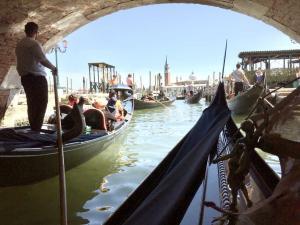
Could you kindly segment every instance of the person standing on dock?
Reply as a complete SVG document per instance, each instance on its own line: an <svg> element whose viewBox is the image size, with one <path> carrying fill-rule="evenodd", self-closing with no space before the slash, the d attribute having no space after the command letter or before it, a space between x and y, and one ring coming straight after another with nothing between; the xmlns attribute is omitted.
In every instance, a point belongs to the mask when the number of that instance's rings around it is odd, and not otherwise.
<svg viewBox="0 0 300 225"><path fill-rule="evenodd" d="M236 97L240 91L241 93L244 89L244 83L246 83L249 87L250 85L250 84L246 76L245 77L245 72L241 69L241 65L239 63L237 64L236 65L236 70L234 70L231 74L231 79L234 83L234 92Z"/></svg>
<svg viewBox="0 0 300 225"><path fill-rule="evenodd" d="M126 80L127 85L132 89L133 89L133 82L132 75L130 74L128 74L128 76Z"/></svg>
<svg viewBox="0 0 300 225"><path fill-rule="evenodd" d="M44 69L45 66L51 70L53 75L57 75L57 68L47 59L39 42L36 41L38 33L38 25L33 22L28 22L25 26L25 31L26 37L20 40L17 45L15 50L17 61L17 69L18 73L21 77L21 82L25 92L27 100L27 112L31 130L38 131L41 129L43 122L48 102L48 86L46 77L47 75Z"/></svg>
<svg viewBox="0 0 300 225"><path fill-rule="evenodd" d="M262 72L261 68L257 68L259 69L255 72L255 83L259 85L262 85L264 83L264 79L265 77L263 71Z"/></svg>
<svg viewBox="0 0 300 225"><path fill-rule="evenodd" d="M110 85L113 86L117 85L118 83L117 75L115 74L114 73L112 80L110 80Z"/></svg>

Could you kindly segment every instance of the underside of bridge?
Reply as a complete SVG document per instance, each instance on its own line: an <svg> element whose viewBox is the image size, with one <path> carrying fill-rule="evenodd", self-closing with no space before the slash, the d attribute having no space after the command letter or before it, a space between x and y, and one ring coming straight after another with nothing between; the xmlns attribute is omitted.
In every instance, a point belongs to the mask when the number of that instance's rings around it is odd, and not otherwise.
<svg viewBox="0 0 300 225"><path fill-rule="evenodd" d="M14 93L18 85L14 85L13 81L17 79L16 68L15 70L16 61L14 49L18 40L24 36L24 25L29 21L33 21L39 24L39 40L47 51L60 40L77 29L99 18L117 11L145 5L168 3L183 3L208 5L222 8L242 13L261 20L286 34L298 42L300 42L300 0L178 0L174 1L170 0L2 0L0 3L0 85L0 119L3 115L3 112L9 103L10 96Z"/></svg>

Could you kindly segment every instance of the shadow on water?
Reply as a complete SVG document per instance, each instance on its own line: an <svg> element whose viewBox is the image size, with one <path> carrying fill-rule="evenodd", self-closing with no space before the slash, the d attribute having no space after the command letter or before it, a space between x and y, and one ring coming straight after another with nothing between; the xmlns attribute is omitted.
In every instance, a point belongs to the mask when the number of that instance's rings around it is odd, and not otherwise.
<svg viewBox="0 0 300 225"><path fill-rule="evenodd" d="M1 214L0 224L21 225L33 225L38 224L53 225L59 224L59 194L58 177L55 177L32 185L16 186L14 187L0 188L0 197L1 201L0 206L0 216ZM97 195L97 191L101 191L100 187L105 181L106 176L113 173L117 173L120 169L120 161L122 160L122 156L115 146L111 146L109 151L105 151L87 162L67 172L66 171L67 193L69 220L69 224L86 224L88 221L76 216L77 212L82 212L86 210L82 207L86 201Z"/></svg>

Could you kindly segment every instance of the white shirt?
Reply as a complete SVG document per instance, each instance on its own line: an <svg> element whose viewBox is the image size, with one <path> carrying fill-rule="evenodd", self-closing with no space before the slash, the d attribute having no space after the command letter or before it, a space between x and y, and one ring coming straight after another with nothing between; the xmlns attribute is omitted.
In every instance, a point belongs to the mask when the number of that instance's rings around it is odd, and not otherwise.
<svg viewBox="0 0 300 225"><path fill-rule="evenodd" d="M17 59L17 70L20 76L24 76L30 73L39 76L47 76L44 67L40 62L42 61L46 61L47 59L40 44L33 38L27 37L25 37L18 43L15 51Z"/></svg>
<svg viewBox="0 0 300 225"><path fill-rule="evenodd" d="M244 78L245 74L243 70L240 68L238 69L237 69L234 71L233 71L231 75L235 82L244 82Z"/></svg>

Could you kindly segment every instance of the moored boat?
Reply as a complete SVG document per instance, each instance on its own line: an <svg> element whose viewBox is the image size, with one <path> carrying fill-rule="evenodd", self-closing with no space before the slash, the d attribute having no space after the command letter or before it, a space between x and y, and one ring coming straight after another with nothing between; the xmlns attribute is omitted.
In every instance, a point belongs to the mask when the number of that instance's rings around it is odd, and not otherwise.
<svg viewBox="0 0 300 225"><path fill-rule="evenodd" d="M231 99L228 100L227 103L230 110L236 115L241 115L248 114L254 106L260 95L261 96L265 91L265 90L263 86L257 85L255 85L253 86L244 92L240 93L236 96Z"/></svg>
<svg viewBox="0 0 300 225"><path fill-rule="evenodd" d="M143 100L139 99L134 99L134 107L136 110L143 109L149 109L159 107L165 107L171 105L175 100L176 99L171 99L166 97L163 99L157 99L159 100L153 99L150 100L146 99Z"/></svg>
<svg viewBox="0 0 300 225"><path fill-rule="evenodd" d="M32 183L49 178L58 174L58 154L56 144L56 139L55 126L46 124L41 132L33 132L27 127L17 127L9 129L7 128L0 130L1 134L0 159L0 186L22 185ZM112 122L112 129L107 129L102 124L108 119L103 117L103 113L96 109L90 109L84 112L87 124L91 129L80 135L64 143L64 150L65 166L66 170L76 167L104 150L113 142L115 138L124 133L131 120L133 109L133 99L130 97L122 101L125 113L124 120ZM114 87L114 90L123 92L132 90L128 87L127 89Z"/></svg>

